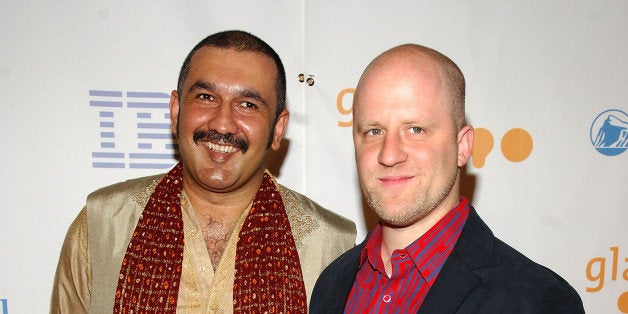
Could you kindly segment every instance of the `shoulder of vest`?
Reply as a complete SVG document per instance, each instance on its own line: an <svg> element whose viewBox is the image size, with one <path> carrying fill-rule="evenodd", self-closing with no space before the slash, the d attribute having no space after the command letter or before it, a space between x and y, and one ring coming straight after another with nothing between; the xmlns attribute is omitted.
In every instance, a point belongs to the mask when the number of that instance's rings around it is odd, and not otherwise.
<svg viewBox="0 0 628 314"><path fill-rule="evenodd" d="M277 183L277 186L284 202L288 215L295 214L302 216L312 216L316 221L341 229L351 229L355 230L355 224L350 220L332 211L325 208L306 196Z"/></svg>
<svg viewBox="0 0 628 314"><path fill-rule="evenodd" d="M145 177L136 178L103 187L95 191L88 195L87 200L88 209L90 204L101 203L115 203L132 200L143 206L147 203L150 196L159 182L166 174L159 174Z"/></svg>

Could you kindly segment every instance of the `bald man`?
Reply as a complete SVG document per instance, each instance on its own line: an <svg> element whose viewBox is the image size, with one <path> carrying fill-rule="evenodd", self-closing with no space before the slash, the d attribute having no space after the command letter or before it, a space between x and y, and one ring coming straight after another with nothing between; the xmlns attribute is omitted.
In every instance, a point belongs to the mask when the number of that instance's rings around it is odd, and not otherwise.
<svg viewBox="0 0 628 314"><path fill-rule="evenodd" d="M354 96L353 111L353 136L358 174L363 196L381 220L362 243L339 257L323 271L315 286L310 306L311 313L571 313L584 313L582 302L576 291L561 277L547 268L535 263L495 237L465 197L460 195L460 170L469 159L473 142L473 128L464 122L465 81L463 74L453 61L435 50L418 45L408 44L389 49L373 60L361 76Z"/></svg>

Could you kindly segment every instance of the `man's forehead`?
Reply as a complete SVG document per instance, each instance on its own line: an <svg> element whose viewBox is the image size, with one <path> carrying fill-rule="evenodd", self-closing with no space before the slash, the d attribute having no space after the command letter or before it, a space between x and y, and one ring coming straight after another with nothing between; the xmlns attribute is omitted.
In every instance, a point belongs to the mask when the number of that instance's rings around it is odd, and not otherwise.
<svg viewBox="0 0 628 314"><path fill-rule="evenodd" d="M277 75L278 69L274 60L269 56L259 51L239 50L232 47L230 48L226 48L210 46L206 46L197 50L192 56L190 60L190 70L200 66L199 61L201 59L209 59L210 61L214 58L220 58L221 62L230 62L235 65L241 62L245 59L249 60L253 60L257 63L272 67L274 75Z"/></svg>
<svg viewBox="0 0 628 314"><path fill-rule="evenodd" d="M274 83L278 74L278 69L273 59L269 56L261 52L253 51L248 51L238 50L234 48L226 48L210 46L205 46L196 51L191 57L189 67L188 74L185 79L186 81L190 80L189 73L204 73L204 70L211 69L210 64L223 69L228 69L230 63L232 68L244 67L254 63L253 67L248 69L260 67L265 68L263 72L256 72L255 75L271 75L268 80ZM250 59L252 55L256 59ZM188 85L191 82L184 82ZM267 67L273 68L269 70ZM245 58L249 61L244 61Z"/></svg>
<svg viewBox="0 0 628 314"><path fill-rule="evenodd" d="M194 52L190 60L190 65L193 66L194 65L194 61L199 59L208 55L220 55L227 56L231 59L235 59L244 58L251 56L257 56L263 58L259 60L266 59L275 69L277 72L277 66L274 61L272 57L260 51L238 49L235 47L225 47L207 46L203 46Z"/></svg>

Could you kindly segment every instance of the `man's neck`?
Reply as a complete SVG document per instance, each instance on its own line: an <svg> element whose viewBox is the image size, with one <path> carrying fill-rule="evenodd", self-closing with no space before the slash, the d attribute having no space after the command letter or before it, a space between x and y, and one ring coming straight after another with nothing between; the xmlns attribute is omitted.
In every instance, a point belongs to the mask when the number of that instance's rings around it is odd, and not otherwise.
<svg viewBox="0 0 628 314"><path fill-rule="evenodd" d="M391 256L394 251L405 248L422 236L429 230L459 203L459 197L449 198L449 201L444 201L437 207L431 211L425 216L410 225L400 227L382 223L382 233L381 256L385 266L387 274L390 276L392 272L391 265Z"/></svg>
<svg viewBox="0 0 628 314"><path fill-rule="evenodd" d="M250 205L258 191L263 177L263 171L259 177L255 177L240 188L229 192L218 192L205 189L196 184L190 182L184 178L183 188L198 217L212 217L212 219L227 220L237 220L245 209Z"/></svg>

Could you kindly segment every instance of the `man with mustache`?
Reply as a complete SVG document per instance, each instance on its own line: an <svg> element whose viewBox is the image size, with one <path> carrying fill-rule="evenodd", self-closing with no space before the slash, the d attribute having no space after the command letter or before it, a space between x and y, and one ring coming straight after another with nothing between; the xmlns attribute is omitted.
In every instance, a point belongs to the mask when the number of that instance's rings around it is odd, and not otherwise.
<svg viewBox="0 0 628 314"><path fill-rule="evenodd" d="M243 31L226 31L209 36L191 49L181 69L177 89L171 93L170 112L173 132L178 140L181 161L168 174L131 180L101 189L89 195L86 205L70 227L63 246L56 274L50 312L78 313L85 312L157 312L161 313L272 312L305 313L315 280L326 265L355 244L355 224L321 207L304 196L278 184L264 166L269 150L278 150L290 115L285 107L286 84L284 68L277 53L261 39Z"/></svg>
<svg viewBox="0 0 628 314"><path fill-rule="evenodd" d="M460 170L469 159L473 142L473 128L465 123L465 82L463 74L453 61L433 49L413 44L407 44L393 48L381 54L370 63L360 78L354 95L353 110L353 136L359 181L366 201L379 217L380 222L363 243L343 254L322 273L314 289L310 310L315 313L584 313L582 302L575 290L555 272L535 263L495 237L465 197L460 195Z"/></svg>

